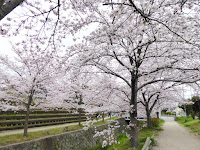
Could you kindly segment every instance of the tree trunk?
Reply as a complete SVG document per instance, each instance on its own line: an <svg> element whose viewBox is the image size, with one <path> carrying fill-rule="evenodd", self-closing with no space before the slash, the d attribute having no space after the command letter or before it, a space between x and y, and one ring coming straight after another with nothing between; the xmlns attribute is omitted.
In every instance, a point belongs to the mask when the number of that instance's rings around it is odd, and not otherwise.
<svg viewBox="0 0 200 150"><path fill-rule="evenodd" d="M79 115L79 126L81 126L81 109L79 107L78 111Z"/></svg>
<svg viewBox="0 0 200 150"><path fill-rule="evenodd" d="M157 117L159 120L159 112L156 112Z"/></svg>
<svg viewBox="0 0 200 150"><path fill-rule="evenodd" d="M199 120L200 120L200 113L199 111L197 115Z"/></svg>
<svg viewBox="0 0 200 150"><path fill-rule="evenodd" d="M188 119L187 114L186 105L184 105L185 113L186 117L185 121L187 121L187 117Z"/></svg>
<svg viewBox="0 0 200 150"><path fill-rule="evenodd" d="M152 128L151 117L149 111L147 114L147 128L150 129Z"/></svg>
<svg viewBox="0 0 200 150"><path fill-rule="evenodd" d="M96 119L98 123L98 119L99 113L96 113Z"/></svg>
<svg viewBox="0 0 200 150"><path fill-rule="evenodd" d="M193 119L194 121L195 117L195 113L193 109L191 111L191 116Z"/></svg>
<svg viewBox="0 0 200 150"><path fill-rule="evenodd" d="M191 117L192 115L193 121L195 119L195 115L192 114Z"/></svg>
<svg viewBox="0 0 200 150"><path fill-rule="evenodd" d="M102 122L104 122L104 112L102 112Z"/></svg>
<svg viewBox="0 0 200 150"><path fill-rule="evenodd" d="M138 80L132 73L131 78L131 99L130 104L132 108L130 114L130 124L131 132L130 130L131 137L130 142L131 142L130 146L131 148L135 148L139 145L138 136L138 128L137 113L137 84Z"/></svg>
<svg viewBox="0 0 200 150"><path fill-rule="evenodd" d="M30 110L30 106L33 98L31 94L28 99L28 103L26 107L26 114L25 118L24 131L24 136L28 136L28 123Z"/></svg>
<svg viewBox="0 0 200 150"><path fill-rule="evenodd" d="M150 129L152 128L151 119L149 107L149 105L147 101L145 104L146 113L147 119L147 128Z"/></svg>

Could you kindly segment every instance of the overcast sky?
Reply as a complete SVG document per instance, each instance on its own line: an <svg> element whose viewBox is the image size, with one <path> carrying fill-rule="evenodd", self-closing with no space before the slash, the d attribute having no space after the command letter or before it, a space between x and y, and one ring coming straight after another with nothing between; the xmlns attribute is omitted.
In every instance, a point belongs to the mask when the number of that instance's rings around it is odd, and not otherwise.
<svg viewBox="0 0 200 150"><path fill-rule="evenodd" d="M13 56L12 47L10 43L8 38L0 36L0 46L1 44L0 54L5 54L11 56Z"/></svg>

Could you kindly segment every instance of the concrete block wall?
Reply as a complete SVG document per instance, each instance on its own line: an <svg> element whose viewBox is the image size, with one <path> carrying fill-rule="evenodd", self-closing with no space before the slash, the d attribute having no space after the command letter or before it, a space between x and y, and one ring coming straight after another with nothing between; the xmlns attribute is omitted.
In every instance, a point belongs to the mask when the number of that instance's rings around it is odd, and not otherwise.
<svg viewBox="0 0 200 150"><path fill-rule="evenodd" d="M65 133L53 136L51 136L32 141L16 144L11 145L3 147L0 147L0 150L86 150L90 149L99 145L103 143L104 138L103 136L93 137L95 134L95 128L90 128L87 130L81 130L70 132ZM118 130L119 133L125 130L127 124L126 123L124 119L118 119L119 123L120 123L120 127ZM97 131L101 131L108 128L108 125L97 126L96 129Z"/></svg>

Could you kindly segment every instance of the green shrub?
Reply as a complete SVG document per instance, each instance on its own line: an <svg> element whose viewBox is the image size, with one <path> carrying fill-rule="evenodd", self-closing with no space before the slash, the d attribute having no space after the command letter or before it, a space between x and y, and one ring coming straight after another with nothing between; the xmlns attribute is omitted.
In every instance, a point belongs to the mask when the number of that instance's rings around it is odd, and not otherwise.
<svg viewBox="0 0 200 150"><path fill-rule="evenodd" d="M159 125L159 119L157 118L151 118L152 126L153 127L158 127Z"/></svg>
<svg viewBox="0 0 200 150"><path fill-rule="evenodd" d="M151 140L151 144L154 145L155 143L155 142L154 138L150 138Z"/></svg>
<svg viewBox="0 0 200 150"><path fill-rule="evenodd" d="M145 126L146 126L147 122L148 121L139 121L139 128L141 128Z"/></svg>

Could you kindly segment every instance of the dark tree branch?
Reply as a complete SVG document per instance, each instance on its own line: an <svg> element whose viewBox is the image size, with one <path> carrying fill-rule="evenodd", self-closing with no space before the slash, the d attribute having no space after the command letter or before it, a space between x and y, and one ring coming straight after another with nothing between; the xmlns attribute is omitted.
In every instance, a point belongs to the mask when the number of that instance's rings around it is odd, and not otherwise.
<svg viewBox="0 0 200 150"><path fill-rule="evenodd" d="M150 19L147 17L150 17L141 10L134 4L133 0L129 0L130 3L133 8L143 17L145 17L143 18L147 21Z"/></svg>
<svg viewBox="0 0 200 150"><path fill-rule="evenodd" d="M150 113L151 113L159 98L159 95L157 95L156 99L150 109Z"/></svg>
<svg viewBox="0 0 200 150"><path fill-rule="evenodd" d="M156 92L152 94L148 99L148 103L149 103L153 96L160 93L161 92Z"/></svg>
<svg viewBox="0 0 200 150"><path fill-rule="evenodd" d="M146 105L141 101L140 101L136 103L140 103L144 106Z"/></svg>
<svg viewBox="0 0 200 150"><path fill-rule="evenodd" d="M194 83L198 81L200 81L200 78L198 78L192 81L184 81L180 79L179 80L173 79L158 79L150 81L146 83L145 83L138 88L137 91L138 91L144 87L150 84L151 84L159 82L167 82L182 83L183 84Z"/></svg>
<svg viewBox="0 0 200 150"><path fill-rule="evenodd" d="M90 65L95 66L104 72L104 73L112 75L121 79L124 81L125 81L125 84L126 82L128 86L131 87L131 85L128 81L128 80L125 79L125 78L118 74L113 71L107 67L98 63L94 62L96 64L92 64Z"/></svg>
<svg viewBox="0 0 200 150"><path fill-rule="evenodd" d="M53 44L55 51L56 49L55 40L55 36L57 28L58 23L60 19L60 7L61 3L60 5L60 0L58 0L57 10L58 12L57 17L57 21L56 21L53 33L52 38L53 36Z"/></svg>
<svg viewBox="0 0 200 150"><path fill-rule="evenodd" d="M0 9L0 20L1 20L13 10L23 2L25 0L10 0L4 4L5 0L2 0L0 4L1 4Z"/></svg>
<svg viewBox="0 0 200 150"><path fill-rule="evenodd" d="M111 6L116 5L123 5L132 6L132 5L125 3L105 3L102 5L113 5Z"/></svg>
<svg viewBox="0 0 200 150"><path fill-rule="evenodd" d="M128 102L130 101L130 98L128 94L124 91L118 88L113 88L113 89L121 92L126 96L129 101L125 101Z"/></svg>
<svg viewBox="0 0 200 150"><path fill-rule="evenodd" d="M115 52L116 51L113 51L114 57L119 63L121 65L124 67L130 72L130 70L118 57ZM131 65L132 65L132 64L131 63Z"/></svg>
<svg viewBox="0 0 200 150"><path fill-rule="evenodd" d="M2 7L5 1L6 0L0 0L0 9Z"/></svg>
<svg viewBox="0 0 200 150"><path fill-rule="evenodd" d="M146 104L146 101L145 92L142 92L143 99Z"/></svg>

